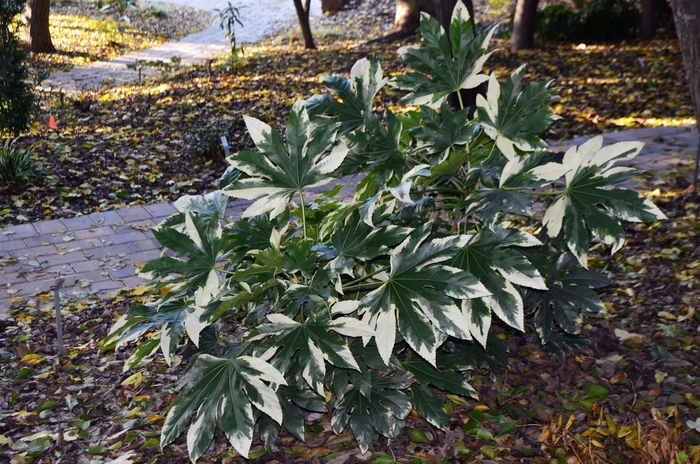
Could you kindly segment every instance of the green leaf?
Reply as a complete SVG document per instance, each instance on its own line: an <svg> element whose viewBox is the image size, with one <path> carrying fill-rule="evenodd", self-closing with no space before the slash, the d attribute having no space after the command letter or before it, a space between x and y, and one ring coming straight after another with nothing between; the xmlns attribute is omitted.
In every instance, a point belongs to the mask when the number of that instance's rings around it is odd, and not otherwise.
<svg viewBox="0 0 700 464"><path fill-rule="evenodd" d="M452 16L449 39L436 19L425 14L422 15L420 30L423 40L419 47L405 47L398 50L407 66L418 72L404 74L397 77L394 82L397 87L412 91L400 101L404 103L429 106L435 108L439 107L449 94L465 89L474 88L489 78L480 73L483 65L490 55L484 53L495 30L494 26L479 32L473 37L472 23L467 10L462 2L457 2Z"/></svg>
<svg viewBox="0 0 700 464"><path fill-rule="evenodd" d="M386 281L379 288L363 297L360 306L360 313L368 313L371 326L376 328L377 347L383 360L387 364L394 347L397 328L409 345L426 360L434 365L436 349L448 335L466 339L470 338L467 322L453 298L462 300L487 295L488 291L470 274L440 263L446 261L456 254L469 241L465 235L428 240L433 223L428 223L413 231L391 254L391 270Z"/></svg>
<svg viewBox="0 0 700 464"><path fill-rule="evenodd" d="M398 184L404 175L416 164L410 157L410 147L401 143L402 126L400 121L391 111L387 109L383 122L377 118L371 118L367 120L367 128L371 133L359 132L347 135L347 139L349 144L351 156L356 159L355 164L362 165L366 164L377 186L381 187L387 184L392 185Z"/></svg>
<svg viewBox="0 0 700 464"><path fill-rule="evenodd" d="M293 364L298 364L302 372L302 376L313 389L320 395L324 395L323 383L326 373L325 360L340 368L360 370L346 342L340 335L360 337L365 336L371 336L375 333L362 322L355 319L341 317L333 320L322 317L315 319L308 318L302 323L297 322L282 314L271 314L266 317L271 323L260 326L249 334L248 341L253 341L273 336L272 345L278 349L271 361L280 371L287 372Z"/></svg>
<svg viewBox="0 0 700 464"><path fill-rule="evenodd" d="M311 116L324 115L329 115L333 116L332 120L340 122L339 134L344 135L350 132L362 129L366 123L366 119L372 115L372 102L377 93L388 82L383 77L381 67L375 57L370 60L363 58L354 65L351 71L350 80L340 76L322 77L322 83L338 97L336 98L329 94L317 95L306 101L306 106Z"/></svg>
<svg viewBox="0 0 700 464"><path fill-rule="evenodd" d="M468 157L458 166L453 160L449 160L448 155L455 151L466 151L467 146L474 136L478 128L478 121L469 119L469 109L464 109L454 113L447 102L443 102L440 108L440 113L427 106L420 106L420 113L423 124L411 129L410 134L419 140L418 148L427 153L431 163L435 168L430 170L432 175L438 172L443 174L448 172L446 162L455 168L452 172L466 163Z"/></svg>
<svg viewBox="0 0 700 464"><path fill-rule="evenodd" d="M283 212L294 195L303 193L303 189L325 185L333 179L330 175L340 166L347 153L347 148L340 145L324 158L324 153L329 149L335 140L338 124L333 124L314 130L303 103L299 100L295 104L288 120L286 132L287 141L286 145L281 136L268 125L254 118L245 117L246 125L259 151L246 151L232 155L229 159L230 163L249 177L235 181L221 191L225 194L239 198L256 201L242 213L242 218L257 216L269 212L272 219Z"/></svg>
<svg viewBox="0 0 700 464"><path fill-rule="evenodd" d="M492 229L484 228L470 239L458 254L450 261L450 265L463 269L476 277L484 286L490 294L482 299L483 303L502 320L518 330L524 330L524 308L521 296L512 283L535 288L546 288L544 281L535 267L516 249L509 247L513 245L527 247L541 244L538 240L521 231L501 228ZM482 303L473 302L464 307L465 316L471 323L470 332L484 347L486 342L484 327L488 328L490 321L486 321Z"/></svg>
<svg viewBox="0 0 700 464"><path fill-rule="evenodd" d="M210 218L215 215L222 218L226 216L226 210L230 197L224 194L219 189L204 195L184 195L177 200L174 205L180 212L193 212L204 218Z"/></svg>
<svg viewBox="0 0 700 464"><path fill-rule="evenodd" d="M416 383L411 386L411 391L414 409L426 420L433 425L445 431L449 426L448 417L443 405L442 400L426 386L421 384Z"/></svg>
<svg viewBox="0 0 700 464"><path fill-rule="evenodd" d="M192 214L188 212L185 216L185 228L187 235L169 227L158 228L153 230L154 235L160 243L187 258L161 257L146 264L142 270L142 275L147 278L166 277L170 276L170 280L163 278L155 288L161 288L171 281L183 282L179 288L180 292L195 291L196 306L205 307L220 290L220 277L218 271L218 261L226 256L227 250L217 214L207 219Z"/></svg>
<svg viewBox="0 0 700 464"><path fill-rule="evenodd" d="M504 156L510 160L518 157L515 148L527 152L548 146L538 135L543 132L559 117L553 114L544 102L549 92L547 88L550 83L539 83L531 84L522 91L522 79L524 75L524 66L520 66L508 79L501 90L494 74L490 75L487 97L477 95L476 101L479 118L487 135L496 142L497 146Z"/></svg>
<svg viewBox="0 0 700 464"><path fill-rule="evenodd" d="M402 364L405 369L412 373L417 381L424 385L431 385L444 391L459 395L467 396L478 398L476 391L471 386L463 374L450 370L440 370L433 367L426 363L416 356L410 356Z"/></svg>
<svg viewBox="0 0 700 464"><path fill-rule="evenodd" d="M372 373L372 390L369 396L363 395L357 387L351 384L345 391L343 395L337 398L331 421L332 430L337 434L342 433L348 422L363 454L370 447L375 430L388 438L395 438L400 432L404 425L404 420L411 411L411 404L406 395L402 390L406 388L410 382L405 372L396 371L380 380L376 373Z"/></svg>
<svg viewBox="0 0 700 464"><path fill-rule="evenodd" d="M194 462L206 451L212 439L217 423L220 424L228 440L238 453L247 458L251 443L254 428L253 405L278 423L282 423L282 408L275 392L268 384L286 385L286 381L280 372L260 359L247 356L240 356L234 359L224 359L201 353L195 359L180 382L181 394L173 403L166 417L161 434L161 447L171 443L182 434L189 423L192 416L196 411L196 418L189 429L187 439L190 458Z"/></svg>
<svg viewBox="0 0 700 464"><path fill-rule="evenodd" d="M566 173L567 188L558 199L549 207L544 216L543 222L550 237L556 237L563 231L568 247L584 268L588 266L587 260L589 233L602 242L612 246L612 254L620 249L626 240L620 220L643 222L665 219L665 215L650 201L636 192L623 189L611 189L610 187L636 170L632 168L613 166L616 162L630 160L638 154L644 144L637 142L622 142L603 148L603 138L598 136L577 147L573 147L567 151L561 164Z"/></svg>
<svg viewBox="0 0 700 464"><path fill-rule="evenodd" d="M588 398L604 400L609 396L610 392L609 390L602 386L597 384L588 384L583 387L586 394Z"/></svg>

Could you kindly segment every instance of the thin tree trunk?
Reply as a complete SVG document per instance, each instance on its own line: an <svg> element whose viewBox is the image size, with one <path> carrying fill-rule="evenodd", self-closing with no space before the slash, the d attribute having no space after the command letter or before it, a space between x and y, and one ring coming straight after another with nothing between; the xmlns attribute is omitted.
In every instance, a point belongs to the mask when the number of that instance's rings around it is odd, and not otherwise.
<svg viewBox="0 0 700 464"><path fill-rule="evenodd" d="M50 0L27 0L26 11L25 41L28 45L31 51L35 53L46 52L54 52L55 48L52 43L49 26Z"/></svg>
<svg viewBox="0 0 700 464"><path fill-rule="evenodd" d="M389 32L390 38L400 38L408 36L414 33L420 27L420 17L422 11L434 16L434 2L431 0L395 0L395 13L394 22L392 28Z"/></svg>
<svg viewBox="0 0 700 464"><path fill-rule="evenodd" d="M640 32L640 37L643 39L652 39L656 32L657 0L642 0L642 14Z"/></svg>
<svg viewBox="0 0 700 464"><path fill-rule="evenodd" d="M673 12L675 27L679 39L686 76L694 109L698 131L700 131L700 3L696 0L670 0ZM698 161L700 157L700 144L699 144L695 175L693 181L693 185L697 192Z"/></svg>
<svg viewBox="0 0 700 464"><path fill-rule="evenodd" d="M516 53L520 50L532 48L534 44L534 37L538 0L518 0L516 5L510 49L512 53Z"/></svg>
<svg viewBox="0 0 700 464"><path fill-rule="evenodd" d="M294 0L294 3L297 14L303 37L306 50L307 49L316 49L311 30L310 25L309 19L310 7L310 0L306 0L306 4L302 6L302 0Z"/></svg>

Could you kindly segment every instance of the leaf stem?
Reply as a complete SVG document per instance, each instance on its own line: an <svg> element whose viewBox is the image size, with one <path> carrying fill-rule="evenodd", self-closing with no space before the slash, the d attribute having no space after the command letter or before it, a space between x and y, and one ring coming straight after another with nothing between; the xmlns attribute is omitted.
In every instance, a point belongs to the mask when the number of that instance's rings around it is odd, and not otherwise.
<svg viewBox="0 0 700 464"><path fill-rule="evenodd" d="M361 284L342 288L344 292L352 291L356 291L373 290L383 285L383 282L370 282L372 283Z"/></svg>
<svg viewBox="0 0 700 464"><path fill-rule="evenodd" d="M302 224L303 234L303 238L306 239L307 237L306 223L305 212L304 196L302 191L301 188L298 192L298 193L300 197L301 207Z"/></svg>
<svg viewBox="0 0 700 464"><path fill-rule="evenodd" d="M463 100L462 98L460 89L458 89L456 93L457 93L458 99L460 105L460 109L464 110L464 105Z"/></svg>
<svg viewBox="0 0 700 464"><path fill-rule="evenodd" d="M349 282L345 285L351 286L359 283L371 278L380 273L386 271L384 270L386 269L382 268L380 269L375 271L363 277L361 277L352 281Z"/></svg>

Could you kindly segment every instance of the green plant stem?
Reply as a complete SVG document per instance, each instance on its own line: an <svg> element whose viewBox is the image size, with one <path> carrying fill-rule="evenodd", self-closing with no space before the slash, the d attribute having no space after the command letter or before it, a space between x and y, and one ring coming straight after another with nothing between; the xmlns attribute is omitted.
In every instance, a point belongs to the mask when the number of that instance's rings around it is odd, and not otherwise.
<svg viewBox="0 0 700 464"><path fill-rule="evenodd" d="M344 292L355 291L362 291L373 290L383 285L383 282L373 282L371 283L362 284L346 287L344 287L343 290Z"/></svg>
<svg viewBox="0 0 700 464"><path fill-rule="evenodd" d="M300 197L301 207L302 224L303 234L303 238L306 239L307 237L306 223L305 214L305 209L304 198L302 190L299 190L298 193Z"/></svg>
<svg viewBox="0 0 700 464"><path fill-rule="evenodd" d="M354 280L347 283L346 285L351 286L359 283L369 279L382 272L384 272L387 270L382 268L367 275L363 277Z"/></svg>
<svg viewBox="0 0 700 464"><path fill-rule="evenodd" d="M460 105L460 109L464 110L464 105L460 90L457 90L457 94L459 103Z"/></svg>

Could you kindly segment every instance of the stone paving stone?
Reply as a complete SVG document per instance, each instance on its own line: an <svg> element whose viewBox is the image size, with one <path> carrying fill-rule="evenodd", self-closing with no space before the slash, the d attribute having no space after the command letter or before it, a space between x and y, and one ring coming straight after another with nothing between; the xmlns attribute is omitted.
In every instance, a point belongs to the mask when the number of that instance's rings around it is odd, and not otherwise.
<svg viewBox="0 0 700 464"><path fill-rule="evenodd" d="M49 220L51 221L40 222L34 224L34 228L42 235L50 235L59 232L67 230L67 228L61 220Z"/></svg>
<svg viewBox="0 0 700 464"><path fill-rule="evenodd" d="M109 280L104 280L106 281L95 282L90 285L90 288L95 291L105 292L107 293L122 289L124 287L123 283L119 281Z"/></svg>
<svg viewBox="0 0 700 464"><path fill-rule="evenodd" d="M78 250L80 251L76 251L63 254L52 255L49 259L51 265L66 264L71 264L87 260L86 256L82 250Z"/></svg>
<svg viewBox="0 0 700 464"><path fill-rule="evenodd" d="M144 209L155 218L166 218L177 213L178 213L177 209L169 203L160 203L144 206Z"/></svg>
<svg viewBox="0 0 700 464"><path fill-rule="evenodd" d="M0 229L0 233L8 235L11 241L22 239L39 235L39 232L34 228L32 224L21 224L23 225L10 226L3 229Z"/></svg>
<svg viewBox="0 0 700 464"><path fill-rule="evenodd" d="M104 211L106 212L94 213L89 215L90 219L91 219L98 225L103 226L107 226L122 223L124 222L122 217L115 211Z"/></svg>
<svg viewBox="0 0 700 464"><path fill-rule="evenodd" d="M24 242L23 240L13 240L8 242L4 242L0 244L0 253L9 253L15 251L29 248Z"/></svg>
<svg viewBox="0 0 700 464"><path fill-rule="evenodd" d="M95 228L80 230L75 232L74 236L76 240L95 238L111 235L113 235L116 233L111 227L105 226L101 226Z"/></svg>
<svg viewBox="0 0 700 464"><path fill-rule="evenodd" d="M130 255L132 252L128 245L124 244L117 245L107 246L92 250L90 250L91 255L90 258L92 260L99 260L100 258L104 258L111 257L115 258L122 254Z"/></svg>
<svg viewBox="0 0 700 464"><path fill-rule="evenodd" d="M102 241L100 237L91 238L72 241L65 244L67 246L66 250L70 250L77 249L84 251L88 251L105 246L104 242Z"/></svg>
<svg viewBox="0 0 700 464"><path fill-rule="evenodd" d="M118 214L124 219L125 223L132 223L144 220L149 220L153 218L144 207L138 206L120 210L118 210Z"/></svg>
<svg viewBox="0 0 700 464"><path fill-rule="evenodd" d="M98 226L92 218L91 216L80 216L75 218L65 219L62 220L68 229L73 231L92 228Z"/></svg>
<svg viewBox="0 0 700 464"><path fill-rule="evenodd" d="M24 239L24 241L28 247L35 247L51 245L69 243L64 241L65 236L43 235L35 237L31 237Z"/></svg>
<svg viewBox="0 0 700 464"><path fill-rule="evenodd" d="M8 284L25 283L29 281L16 270L11 270L0 275L0 288L4 288Z"/></svg>
<svg viewBox="0 0 700 464"><path fill-rule="evenodd" d="M9 299L21 296L25 296L30 295L36 293L36 289L39 285L35 283L23 283L21 284L15 284L8 288L4 288L0 290L0 297L9 298ZM17 292L13 293L9 293L8 290L12 291L17 290Z"/></svg>
<svg viewBox="0 0 700 464"><path fill-rule="evenodd" d="M44 260L38 258L45 258L46 256L50 256L57 255L58 251L56 247L52 245L46 246L38 246L34 247L14 250L9 253L16 258L20 258L25 257L31 259L35 257L37 261L41 262Z"/></svg>
<svg viewBox="0 0 700 464"><path fill-rule="evenodd" d="M139 252L144 251L157 249L158 250L162 248L162 247L157 240L153 239L149 240L148 239L129 243L129 247L135 252Z"/></svg>
<svg viewBox="0 0 700 464"><path fill-rule="evenodd" d="M137 263L146 264L151 261L160 257L162 252L158 249L159 250L152 250L135 253L130 256L132 263Z"/></svg>
<svg viewBox="0 0 700 464"><path fill-rule="evenodd" d="M54 280L59 278L63 276L74 275L77 273L74 270L70 265L65 264L63 265L57 265L48 267L44 269L40 272L32 273L27 273L26 278L28 282L40 282L36 285L39 286L41 281L50 280Z"/></svg>
<svg viewBox="0 0 700 464"><path fill-rule="evenodd" d="M138 271L131 266L128 265L118 269L108 269L109 275L113 280L119 280L127 278L136 276Z"/></svg>
<svg viewBox="0 0 700 464"><path fill-rule="evenodd" d="M131 229L131 230L122 232L112 236L103 237L102 241L107 245L111 244L112 245L125 244L123 243L129 244L139 242L147 239L146 233L136 230Z"/></svg>
<svg viewBox="0 0 700 464"><path fill-rule="evenodd" d="M82 274L87 273L98 270L102 271L108 267L97 260L85 260L87 261L76 262L71 265L75 272L82 275ZM100 266L101 263L104 266Z"/></svg>
<svg viewBox="0 0 700 464"><path fill-rule="evenodd" d="M147 280L141 277L135 276L134 277L130 277L122 279L122 283L125 287L132 288L136 288L143 284L147 282Z"/></svg>

